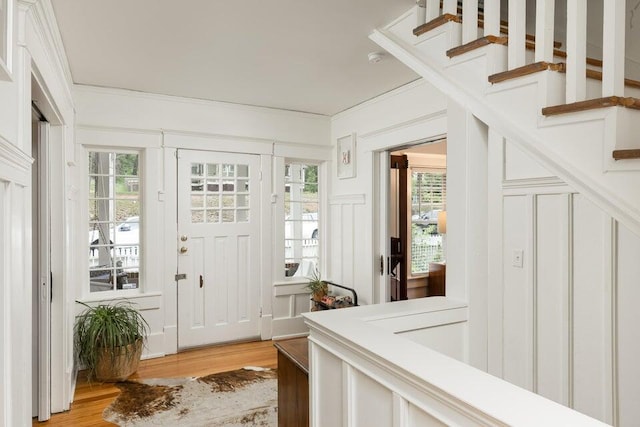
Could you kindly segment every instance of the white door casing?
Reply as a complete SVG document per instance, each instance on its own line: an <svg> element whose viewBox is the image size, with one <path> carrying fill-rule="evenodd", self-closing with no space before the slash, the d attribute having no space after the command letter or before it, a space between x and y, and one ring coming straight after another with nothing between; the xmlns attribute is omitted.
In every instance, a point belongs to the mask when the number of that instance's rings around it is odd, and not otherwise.
<svg viewBox="0 0 640 427"><path fill-rule="evenodd" d="M178 282L178 348L184 348L260 337L260 157L256 155L185 150L178 150L178 272L187 276Z"/></svg>
<svg viewBox="0 0 640 427"><path fill-rule="evenodd" d="M49 136L50 124L45 121L40 121L33 126L34 138L32 151L37 160L34 171L33 198L34 232L36 238L33 257L35 282L33 292L34 328L33 379L33 403L32 414L38 417L38 421L45 421L50 418L51 410L51 267L50 241L51 220L50 159L50 140Z"/></svg>

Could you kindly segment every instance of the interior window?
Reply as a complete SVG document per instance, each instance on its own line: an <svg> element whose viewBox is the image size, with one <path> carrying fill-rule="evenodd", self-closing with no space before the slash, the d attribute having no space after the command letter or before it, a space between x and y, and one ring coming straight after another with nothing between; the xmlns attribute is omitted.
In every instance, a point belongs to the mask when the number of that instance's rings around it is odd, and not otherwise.
<svg viewBox="0 0 640 427"><path fill-rule="evenodd" d="M139 271L141 251L140 238L141 213L139 153L90 151L88 155L88 170L89 186L88 203L89 274L90 292L96 292L139 288Z"/></svg>
<svg viewBox="0 0 640 427"><path fill-rule="evenodd" d="M287 162L285 166L285 191L284 196L285 218L285 277L310 277L315 270L319 270L319 204L318 177L319 169L317 165L301 163Z"/></svg>
<svg viewBox="0 0 640 427"><path fill-rule="evenodd" d="M411 174L411 275L427 273L429 269L429 263L443 261L444 257L443 250L443 236L438 227L439 218L442 227L442 219L445 212L446 192L446 174L445 170L412 169Z"/></svg>

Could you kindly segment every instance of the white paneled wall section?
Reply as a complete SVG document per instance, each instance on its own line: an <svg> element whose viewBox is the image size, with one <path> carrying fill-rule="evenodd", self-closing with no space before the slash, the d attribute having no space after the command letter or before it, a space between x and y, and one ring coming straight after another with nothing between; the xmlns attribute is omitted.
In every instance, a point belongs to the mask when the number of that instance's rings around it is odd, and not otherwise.
<svg viewBox="0 0 640 427"><path fill-rule="evenodd" d="M369 289L363 288L364 284L357 282L357 270L363 266L358 260L358 253L362 253L364 249L362 245L366 231L364 219L369 215L365 205L365 194L355 194L353 195L345 195L332 197L329 201L329 221L331 225L329 240L331 247L328 262L328 279L336 283L353 288L360 294L364 290L362 303L367 304L373 302L365 295Z"/></svg>
<svg viewBox="0 0 640 427"><path fill-rule="evenodd" d="M640 252L640 238L624 227L584 197L531 161L510 143L501 141L497 152L505 166L500 172L499 188L489 189L500 194L502 223L499 235L501 242L493 242L500 250L489 263L501 264L501 271L491 270L490 281L497 280L500 286L491 288L490 303L502 308L502 316L490 318L490 372L507 380L600 420L618 425L633 425L640 417L640 411L635 402L640 391L637 380L640 376L636 361L640 356L640 346L636 334L631 332L640 321L637 308L638 293L637 278L640 274L637 260ZM499 216L489 221L500 221Z"/></svg>
<svg viewBox="0 0 640 427"><path fill-rule="evenodd" d="M31 383L32 375L29 369L24 369L24 360L30 360L31 348L31 334L23 333L31 329L31 247L26 243L31 241L31 157L0 137L0 344L0 424L5 425L20 425L20 420L31 418L31 389L23 386Z"/></svg>

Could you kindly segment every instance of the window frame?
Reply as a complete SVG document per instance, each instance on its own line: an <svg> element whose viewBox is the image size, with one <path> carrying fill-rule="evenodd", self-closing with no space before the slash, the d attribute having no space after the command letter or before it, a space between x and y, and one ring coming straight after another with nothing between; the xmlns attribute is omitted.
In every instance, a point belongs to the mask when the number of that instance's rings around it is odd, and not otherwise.
<svg viewBox="0 0 640 427"><path fill-rule="evenodd" d="M282 248L281 254L284 260L285 265L287 264L286 249L286 244L287 240L286 236L287 224L295 224L295 222L301 222L303 228L305 220L302 217L306 212L301 212L301 219L295 219L287 220L285 210L286 192L286 187L290 181L287 180L286 170L288 165L295 164L300 165L315 166L317 169L317 176L315 185L317 186L317 210L316 214L317 232L317 245L316 270L321 271L323 267L322 244L322 216L323 218L322 209L322 186L321 181L324 174L321 162L307 159L302 159L284 158L282 165L282 185L280 189L282 196L282 202L283 216L276 219L282 222L283 227L283 231L282 235L278 237L281 242ZM308 275L290 276L286 276L286 267L284 272L276 279L283 281L307 281ZM303 236L300 240L302 241L309 240L313 240L312 236L307 238ZM298 265L298 270L303 265ZM305 259L302 255L301 261ZM297 183L304 185L306 183ZM297 239L290 239L294 241Z"/></svg>
<svg viewBox="0 0 640 427"><path fill-rule="evenodd" d="M320 270L320 274L324 277L326 266L325 260L327 259L326 246L324 242L326 218L325 208L328 204L326 191L330 158L328 156L320 155L305 149L300 151L297 156L273 155L272 160L272 232L271 247L273 251L271 275L273 286L286 285L299 285L306 284L309 279L305 276L286 276L285 261L285 209L284 205L285 195L285 164L293 162L318 166L318 262Z"/></svg>
<svg viewBox="0 0 640 427"><path fill-rule="evenodd" d="M146 277L145 266L147 253L145 241L146 220L145 216L146 210L146 193L145 189L146 183L146 149L141 147L83 145L81 177L83 181L82 192L82 231L80 237L82 242L79 246L82 254L82 258L87 260L83 265L82 273L84 278L81 282L82 288L83 301L108 300L133 297L144 293ZM103 153L128 154L134 154L138 156L138 195L137 200L139 204L138 215L138 267L138 282L136 288L128 289L114 289L92 292L90 286L90 266L86 256L87 250L86 230L89 230L90 223L89 214L90 210L89 185L90 178L89 163L89 157L91 152ZM124 221L117 221L114 216L113 222L110 217L109 223L114 223L114 231L116 225ZM89 249L92 243L89 242Z"/></svg>
<svg viewBox="0 0 640 427"><path fill-rule="evenodd" d="M429 275L428 266L426 271L413 273L413 219L413 176L414 172L421 173L427 173L444 175L444 184L441 207L441 211L446 211L447 178L447 167L437 166L416 165L408 167L408 173L409 177L407 187L408 196L407 199L408 207L407 211L408 219L408 238L407 252L408 266L407 270L409 279L428 277ZM442 260L427 261L427 263L432 262L445 262L445 255L443 251ZM440 236L444 240L445 234L436 233L436 236ZM442 244L443 250L445 245Z"/></svg>

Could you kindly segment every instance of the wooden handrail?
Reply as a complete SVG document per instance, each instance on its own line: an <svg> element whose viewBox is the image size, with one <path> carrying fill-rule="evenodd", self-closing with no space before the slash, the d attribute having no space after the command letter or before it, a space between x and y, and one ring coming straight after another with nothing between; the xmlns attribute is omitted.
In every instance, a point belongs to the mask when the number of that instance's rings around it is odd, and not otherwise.
<svg viewBox="0 0 640 427"><path fill-rule="evenodd" d="M640 149L623 149L619 150L614 150L612 154L612 157L616 160L617 160L640 159Z"/></svg>

